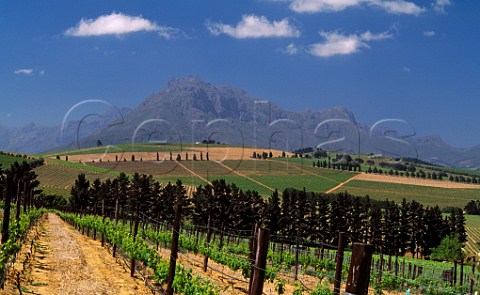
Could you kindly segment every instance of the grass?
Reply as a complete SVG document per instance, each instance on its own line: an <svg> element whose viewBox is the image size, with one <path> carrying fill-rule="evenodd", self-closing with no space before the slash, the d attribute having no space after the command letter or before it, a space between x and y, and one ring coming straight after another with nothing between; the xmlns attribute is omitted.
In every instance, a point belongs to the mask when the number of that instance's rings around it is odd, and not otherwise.
<svg viewBox="0 0 480 295"><path fill-rule="evenodd" d="M135 153L142 152L158 152L181 151L195 151L195 148L207 147L207 144L198 144L192 145L191 143L167 144L138 143L133 144L120 144L109 146L104 146L81 149L77 149L58 152L53 152L47 153L43 155L44 157L59 156L74 155L97 154L112 153L135 152ZM219 144L210 144L209 147L225 147L225 145Z"/></svg>
<svg viewBox="0 0 480 295"><path fill-rule="evenodd" d="M401 184L374 182L358 180L353 180L337 190L337 192L343 191L347 191L352 194L361 196L368 195L372 198L383 200L388 199L397 202L401 202L403 198L407 199L409 201L414 200L421 203L425 206L432 206L437 205L442 208L453 206L463 208L471 199L480 199L480 189L461 189L441 188L418 186Z"/></svg>
<svg viewBox="0 0 480 295"><path fill-rule="evenodd" d="M165 145L157 144L135 143L137 144L121 144L110 146L104 146L81 149L70 150L59 152L55 152L44 154L45 157L54 156L76 155L95 154L111 153L134 152L167 152L173 150L183 150L188 149L192 145L174 144L169 144Z"/></svg>
<svg viewBox="0 0 480 295"><path fill-rule="evenodd" d="M180 161L188 170L185 169L174 161L154 162L150 161L138 162L99 162L89 164L96 168L117 171L122 171L129 174L138 173L150 174L162 182L173 182L179 177L185 185L194 185L205 184L204 179L209 181L222 178L230 183L234 183L244 190L255 190L264 196L269 196L273 191L267 187L281 191L290 187L312 191L323 192L352 177L353 173L329 169L321 169L308 166L302 167L301 163L297 161L288 163L279 161L251 160L228 160L220 164L214 161ZM261 184L268 186L264 188ZM229 168L235 171L233 173Z"/></svg>
<svg viewBox="0 0 480 295"><path fill-rule="evenodd" d="M8 169L13 163L18 162L20 163L24 161L28 162L32 161L21 157L16 157L8 155L0 154L0 164L1 164L3 169Z"/></svg>
<svg viewBox="0 0 480 295"><path fill-rule="evenodd" d="M466 215L466 226L474 228L476 228L480 229L480 215Z"/></svg>
<svg viewBox="0 0 480 295"><path fill-rule="evenodd" d="M41 184L41 189L47 194L54 194L68 196L71 188L77 178L78 174L83 173L85 174L87 179L91 182L98 178L102 180L116 177L119 173L95 167L87 166L81 164L62 161L51 159L47 159L45 165L35 168L35 171L38 176L37 178Z"/></svg>

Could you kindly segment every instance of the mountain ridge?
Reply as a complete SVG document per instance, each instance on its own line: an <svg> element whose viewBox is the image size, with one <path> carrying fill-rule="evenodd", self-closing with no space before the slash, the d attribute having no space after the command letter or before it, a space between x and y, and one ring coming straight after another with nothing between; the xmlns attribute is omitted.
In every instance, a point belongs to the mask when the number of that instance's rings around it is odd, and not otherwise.
<svg viewBox="0 0 480 295"><path fill-rule="evenodd" d="M246 91L230 86L217 86L202 80L195 75L184 78L172 78L162 90L149 96L133 109L123 109L82 124L83 132L77 142L76 133L79 121L68 122L63 143L72 142L66 145L59 142L57 125L43 127L30 124L21 130L14 128L0 128L0 149L28 153L36 153L47 150L94 146L99 139L105 144L129 143L149 141L156 142L193 142L209 139L235 145L292 150L309 146L352 153L383 153L395 157L403 156L419 158L434 163L453 167L472 168L480 167L480 145L469 148L457 148L445 143L439 135L419 137L403 136L387 124L378 129L376 133L371 133L370 126L358 122L354 114L348 108L341 106L317 110L309 109L295 112L284 109L272 102L249 95Z"/></svg>

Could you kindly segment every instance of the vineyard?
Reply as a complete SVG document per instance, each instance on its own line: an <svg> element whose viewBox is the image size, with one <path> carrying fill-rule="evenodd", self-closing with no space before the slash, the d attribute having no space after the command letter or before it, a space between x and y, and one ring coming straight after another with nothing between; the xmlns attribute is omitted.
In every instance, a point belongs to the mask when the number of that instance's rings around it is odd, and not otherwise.
<svg viewBox="0 0 480 295"><path fill-rule="evenodd" d="M25 265L36 261L20 247L30 245L30 252L35 252L35 239L26 239L30 226L43 215L48 217L50 226L62 227L57 215L93 241L101 241L101 251L106 251L132 273L132 278L141 278L153 293L204 294L245 294L260 288L267 294L333 294L334 290L351 288L351 265L357 261L354 250L359 245L370 245L373 253L365 280L369 285L368 294L398 294L408 289L419 294L465 294L469 288L478 289L478 272L473 261L455 258L449 263L415 259L410 257L430 257L443 238L453 234L465 243L465 252L473 254L479 253L480 228L477 219L469 217L465 221L463 213L456 211L443 216L438 206L424 206L420 203L430 204L421 195L435 197L431 204L442 204L438 196L447 191L437 188L378 183L384 187L363 186L362 182L353 178L356 172L321 168L305 164L301 159L260 159L213 161L176 160L146 161L138 158L134 161L98 161L87 164L55 159L14 165L3 174L6 186L2 187L12 199L5 198L2 207L11 212L8 230L3 226L3 235L8 242L2 243L2 273L10 287L15 286L19 290L28 283L27 274L18 270L18 252L23 252L20 260ZM392 199L397 202L354 196L348 193L330 194L317 193L332 190L342 184L342 189L361 187L371 191L386 189L405 197L412 192L411 199ZM65 207L47 214L32 207L41 205L44 199L35 197L37 185L47 193L70 196L69 203L51 203ZM456 197L466 201L471 195L466 191L449 190L452 195L444 197L452 204ZM265 228L269 228L266 243L263 239ZM62 229L68 236L71 229ZM86 245L77 238L79 245ZM179 209L182 217L176 217ZM260 276L263 285L258 286Z"/></svg>
<svg viewBox="0 0 480 295"><path fill-rule="evenodd" d="M183 294L241 294L248 289L249 274L252 267L252 231L238 231L231 229L210 228L213 239L208 243L206 233L209 229L185 224L179 233L179 248L180 254L178 262L191 268L187 270L178 264L174 284L174 291ZM172 241L172 225L156 222L145 217L141 218L137 241L132 238L132 226L127 222L119 222L116 226L113 220L90 216L80 217L73 214L55 212L90 237L99 238L103 235L110 248L114 245L125 259L133 259L139 263L136 267L136 271L149 278L152 289L162 292L167 278L169 248ZM267 294L331 294L332 286L335 280L336 250L334 245L320 244L313 247L305 245L297 240L284 239L282 243L271 243L268 252L268 262L265 270L267 282L264 291L268 289ZM457 285L452 286L441 277L454 266L450 264L429 262L402 258L387 257L376 252L372 262L370 282L372 293L381 290L388 294L400 292L408 287L420 293L437 294L461 294L467 289L470 273L469 265L457 270ZM345 252L342 269L344 285L350 261L351 253ZM214 261L205 263L205 256ZM206 265L208 272L203 271Z"/></svg>
<svg viewBox="0 0 480 295"><path fill-rule="evenodd" d="M51 159L47 159L44 165L36 168L35 171L41 184L42 189L49 194L55 194L65 196L69 195L72 184L78 175L80 173L84 173L88 179L93 180L97 178L104 180L115 176L115 174L107 170L98 169L76 163L72 163Z"/></svg>

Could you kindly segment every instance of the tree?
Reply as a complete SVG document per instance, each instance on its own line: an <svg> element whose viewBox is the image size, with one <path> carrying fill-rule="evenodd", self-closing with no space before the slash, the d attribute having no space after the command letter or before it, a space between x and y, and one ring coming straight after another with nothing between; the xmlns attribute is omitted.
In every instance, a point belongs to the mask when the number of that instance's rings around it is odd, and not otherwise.
<svg viewBox="0 0 480 295"><path fill-rule="evenodd" d="M416 171L416 167L411 163L410 163L407 168L407 171L411 172L415 172Z"/></svg>
<svg viewBox="0 0 480 295"><path fill-rule="evenodd" d="M475 201L476 200L470 200L472 201L468 202L464 209L466 213L466 214L473 215L480 215L480 202L479 200Z"/></svg>
<svg viewBox="0 0 480 295"><path fill-rule="evenodd" d="M453 212L452 212L450 216L450 231L452 234L456 234L460 241L461 242L466 242L467 240L467 236L465 226L465 218L462 210L457 210Z"/></svg>
<svg viewBox="0 0 480 295"><path fill-rule="evenodd" d="M326 158L328 156L326 151L322 150L318 149L320 150L316 150L313 155L314 158Z"/></svg>
<svg viewBox="0 0 480 295"><path fill-rule="evenodd" d="M445 261L449 261L451 262L465 258L465 254L462 250L463 244L460 240L458 236L454 235L449 235L442 239L439 246L433 249L431 254L431 258L435 260Z"/></svg>
<svg viewBox="0 0 480 295"><path fill-rule="evenodd" d="M88 180L86 179L85 174L81 173L77 177L73 186L70 193L70 203L73 210L77 213L84 214L88 203L89 193L89 188L90 184Z"/></svg>
<svg viewBox="0 0 480 295"><path fill-rule="evenodd" d="M275 190L271 195L268 201L267 210L268 227L270 230L272 235L275 235L279 229L279 221L281 217L281 213L280 200L279 195L277 190Z"/></svg>

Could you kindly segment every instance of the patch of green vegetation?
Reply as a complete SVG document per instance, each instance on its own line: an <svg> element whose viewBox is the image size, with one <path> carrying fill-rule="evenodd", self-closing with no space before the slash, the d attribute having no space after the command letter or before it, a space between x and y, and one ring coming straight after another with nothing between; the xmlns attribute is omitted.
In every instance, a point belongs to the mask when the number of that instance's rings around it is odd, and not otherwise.
<svg viewBox="0 0 480 295"><path fill-rule="evenodd" d="M122 144L107 146L102 146L82 149L78 149L58 152L52 152L43 155L46 157L56 156L77 155L94 154L113 153L136 152L157 152L180 151L191 148L191 144L160 144L138 143L133 144Z"/></svg>
<svg viewBox="0 0 480 295"><path fill-rule="evenodd" d="M42 186L40 185L39 189L41 189L45 195L56 195L60 196L69 197L70 195L70 189L59 188L53 187L48 187Z"/></svg>
<svg viewBox="0 0 480 295"><path fill-rule="evenodd" d="M96 173L102 173L111 174L117 177L120 173L117 171L111 169L93 166L94 165L86 165L81 163L65 161L54 159L49 158L45 160L47 164L52 164L52 165L68 167L76 169L83 171L90 171Z"/></svg>
<svg viewBox="0 0 480 295"><path fill-rule="evenodd" d="M466 221L465 225L468 227L479 228L480 228L480 215L465 215Z"/></svg>
<svg viewBox="0 0 480 295"><path fill-rule="evenodd" d="M432 206L437 205L441 208L453 206L463 208L471 199L480 199L480 189L463 189L441 188L389 183L376 182L357 180L353 180L337 190L336 192L347 191L352 194L362 196L368 195L372 198L382 200L388 199L397 202L401 202L403 198L407 199L409 201L414 200L426 206Z"/></svg>
<svg viewBox="0 0 480 295"><path fill-rule="evenodd" d="M1 164L3 169L6 169L10 167L13 163L17 162L21 163L24 161L28 162L32 161L28 159L23 157L19 157L2 154L0 154L0 164Z"/></svg>

